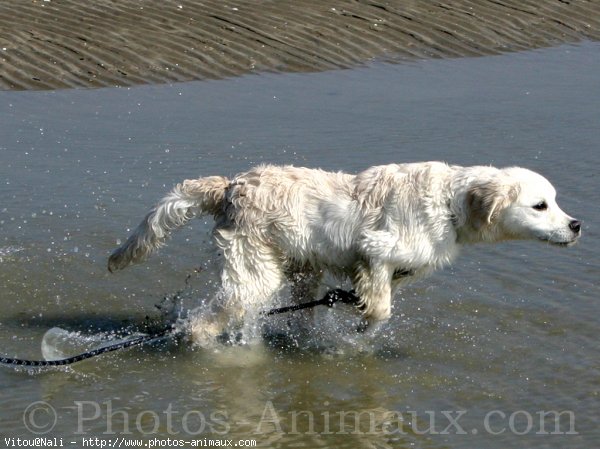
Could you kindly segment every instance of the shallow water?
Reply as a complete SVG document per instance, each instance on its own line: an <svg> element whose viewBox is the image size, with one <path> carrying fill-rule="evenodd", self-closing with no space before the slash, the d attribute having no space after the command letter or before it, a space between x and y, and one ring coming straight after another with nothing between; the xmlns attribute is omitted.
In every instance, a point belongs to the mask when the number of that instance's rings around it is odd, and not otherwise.
<svg viewBox="0 0 600 449"><path fill-rule="evenodd" d="M192 309L217 292L216 255L210 244L209 224L198 220L147 263L110 276L105 268L106 256L165 191L182 178L216 174L232 175L262 161L355 172L373 164L440 159L459 164L521 165L544 173L557 187L560 206L585 222L582 244L566 249L525 242L467 248L454 266L404 290L395 300L393 317L376 335L356 336L350 310L319 310L315 332L288 331L286 318L267 325L265 336L240 347L194 348L186 342L157 344L110 354L61 370L35 374L4 368L0 369L0 430L3 436L29 438L39 434L63 439L64 447L81 447L83 437L162 439L254 439L263 447L590 448L598 442L600 373L598 279L597 199L600 132L598 117L600 44L585 44L493 57L420 62L402 65L375 64L368 68L312 74L250 76L226 80L119 89L0 93L2 203L0 207L1 353L39 359L43 334L54 326L91 335L142 329L145 322L161 314L154 305L180 291L184 310ZM563 412L558 430L549 416L540 428L540 413ZM54 410L36 408L35 401L46 401Z"/></svg>

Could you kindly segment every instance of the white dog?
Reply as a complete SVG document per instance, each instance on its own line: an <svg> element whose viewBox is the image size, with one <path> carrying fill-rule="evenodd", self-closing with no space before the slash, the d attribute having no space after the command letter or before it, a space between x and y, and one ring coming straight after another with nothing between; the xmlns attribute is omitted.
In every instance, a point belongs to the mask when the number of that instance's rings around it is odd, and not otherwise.
<svg viewBox="0 0 600 449"><path fill-rule="evenodd" d="M143 259L163 244L170 232L201 213L209 213L215 217L214 237L224 256L222 284L228 295L222 316L242 320L245 311L263 309L287 279L293 281L292 288L296 301L303 296L313 297L324 271L350 278L367 322L385 320L390 316L392 299L397 287L452 262L462 244L517 239L534 239L558 245L572 245L581 235L581 223L563 212L555 202L555 189L543 176L524 168L462 167L435 162L374 166L356 175L289 166L263 165L238 175L232 180L222 177L209 177L185 181L159 202L122 246L111 254L107 265L111 272ZM212 329L217 333L224 329L226 321L222 318Z"/></svg>

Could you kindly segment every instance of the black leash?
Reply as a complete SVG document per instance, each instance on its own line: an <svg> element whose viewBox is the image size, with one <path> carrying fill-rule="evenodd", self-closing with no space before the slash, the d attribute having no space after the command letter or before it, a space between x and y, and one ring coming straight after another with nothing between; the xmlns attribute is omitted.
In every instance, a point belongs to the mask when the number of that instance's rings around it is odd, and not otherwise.
<svg viewBox="0 0 600 449"><path fill-rule="evenodd" d="M169 327L156 333L141 336L103 347L65 358L56 360L29 360L0 356L0 363L4 364L28 367L53 367L69 365L78 362L106 353L135 346L142 345L169 335L173 333L173 328ZM359 303L359 298L355 295L353 290L350 292L338 289L328 291L323 298L309 302L285 307L271 309L261 314L265 316L269 316L315 307L321 305L332 307L335 303L339 302L356 305Z"/></svg>
<svg viewBox="0 0 600 449"><path fill-rule="evenodd" d="M28 367L52 367L68 365L87 359L106 353L138 345L141 345L166 336L173 331L169 328L154 334L141 336L103 347L62 359L52 360L29 360L0 356L0 363Z"/></svg>
<svg viewBox="0 0 600 449"><path fill-rule="evenodd" d="M359 303L359 297L355 295L354 290L348 291L340 289L335 289L327 292L323 298L309 302L272 309L263 313L264 316L270 316L314 307L320 305L325 305L331 308L335 303L340 302L347 304L358 305Z"/></svg>

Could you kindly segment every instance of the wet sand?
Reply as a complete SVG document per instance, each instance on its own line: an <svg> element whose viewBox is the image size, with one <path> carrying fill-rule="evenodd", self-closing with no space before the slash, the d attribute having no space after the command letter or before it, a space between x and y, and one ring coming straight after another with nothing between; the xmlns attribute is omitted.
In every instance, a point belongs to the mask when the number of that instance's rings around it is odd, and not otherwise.
<svg viewBox="0 0 600 449"><path fill-rule="evenodd" d="M579 0L463 0L440 2L418 1L340 1L300 0L263 1L237 0L233 1L99 0L88 2L77 0L5 0L0 3L0 90L18 90L116 86L220 78L264 71L284 71L307 72L356 66L375 59L394 61L418 58L439 58L487 55L556 45L560 43L600 39L600 2Z"/></svg>

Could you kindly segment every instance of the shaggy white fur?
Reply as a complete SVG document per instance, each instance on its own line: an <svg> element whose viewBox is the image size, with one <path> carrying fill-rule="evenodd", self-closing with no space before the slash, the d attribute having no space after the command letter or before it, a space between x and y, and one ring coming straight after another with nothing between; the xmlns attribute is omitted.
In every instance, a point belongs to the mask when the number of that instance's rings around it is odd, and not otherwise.
<svg viewBox="0 0 600 449"><path fill-rule="evenodd" d="M211 325L211 333L219 333L229 318L243 319L244 311L263 308L288 279L296 282L293 288L298 301L303 296L312 297L325 270L350 280L361 301L364 318L371 322L387 319L391 312L391 303L395 290L403 284L449 263L455 258L461 243L494 242L510 239L534 239L560 245L571 245L580 237L581 223L566 214L556 205L554 188L543 176L524 168L462 167L435 162L374 166L356 175L289 166L261 165L230 180L223 177L209 177L185 181L159 202L124 244L111 254L108 265L110 271L121 269L144 258L163 243L171 231L199 214L208 213L215 216L214 239L225 255L222 276L223 291L228 294L221 319Z"/></svg>

